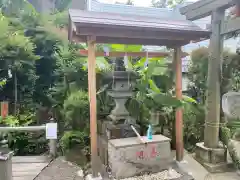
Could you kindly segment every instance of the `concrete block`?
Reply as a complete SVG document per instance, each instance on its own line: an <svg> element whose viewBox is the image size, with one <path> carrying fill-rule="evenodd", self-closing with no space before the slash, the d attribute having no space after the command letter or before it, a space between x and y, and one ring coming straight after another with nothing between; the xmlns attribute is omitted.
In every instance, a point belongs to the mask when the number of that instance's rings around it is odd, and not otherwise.
<svg viewBox="0 0 240 180"><path fill-rule="evenodd" d="M164 136L160 135L154 135L152 140L145 144L141 143L136 137L130 138L119 139L109 140L108 147L108 152L109 156L108 158L109 166L112 172L112 175L118 179L132 177L144 172L149 172L153 173L158 172L162 170L168 169L173 161L173 157L171 155L170 143L170 139Z"/></svg>
<svg viewBox="0 0 240 180"><path fill-rule="evenodd" d="M217 164L219 163L226 162L227 160L227 149L221 145L220 144L219 148L209 148L205 147L203 142L196 144L196 158L198 158L203 161L209 163Z"/></svg>
<svg viewBox="0 0 240 180"><path fill-rule="evenodd" d="M200 163L210 172L215 173L227 171L231 165L232 164L227 163L227 150L224 146L220 144L219 146L220 147L215 149L213 148L209 148L205 147L203 142L199 143L197 143L196 146L195 156L196 160Z"/></svg>

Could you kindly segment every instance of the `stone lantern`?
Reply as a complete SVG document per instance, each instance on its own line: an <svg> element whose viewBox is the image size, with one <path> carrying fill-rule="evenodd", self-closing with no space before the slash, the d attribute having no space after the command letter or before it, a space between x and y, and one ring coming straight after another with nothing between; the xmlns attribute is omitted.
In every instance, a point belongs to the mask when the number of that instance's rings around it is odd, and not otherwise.
<svg viewBox="0 0 240 180"><path fill-rule="evenodd" d="M108 129L117 129L118 133L117 133L118 138L123 138L136 136L136 135L131 128L131 124L132 125L138 130L140 129L138 125L136 123L136 119L130 116L130 115L125 105L128 99L133 95L132 91L135 85L138 78L137 74L135 72L128 70L126 70L124 65L124 61L120 58L121 59L115 59L113 65L114 63L114 71L106 75L106 79L110 80L112 83L112 88L108 91L108 95L112 97L113 98L115 102L115 106L111 112L108 117L108 120L112 123L112 127Z"/></svg>
<svg viewBox="0 0 240 180"><path fill-rule="evenodd" d="M130 71L114 71L112 75L112 89L108 91L108 95L112 97L114 99L115 103L115 108L113 109L108 117L116 124L127 123L128 120L133 118L130 118L129 113L126 108L125 105L127 101L132 95L132 88L134 87L137 77L135 73Z"/></svg>
<svg viewBox="0 0 240 180"><path fill-rule="evenodd" d="M108 142L112 139L119 139L131 137L135 137L136 135L130 126L133 125L138 132L140 128L137 124L135 118L131 117L125 105L128 99L133 95L132 91L136 82L137 76L134 72L125 70L122 59L115 59L114 70L115 71L105 74L105 79L110 82L111 82L112 86L106 93L113 98L115 102L115 106L112 110L110 114L108 115L107 119L101 120L98 121L99 125L98 126L98 133L99 153L101 161L106 165L108 164Z"/></svg>

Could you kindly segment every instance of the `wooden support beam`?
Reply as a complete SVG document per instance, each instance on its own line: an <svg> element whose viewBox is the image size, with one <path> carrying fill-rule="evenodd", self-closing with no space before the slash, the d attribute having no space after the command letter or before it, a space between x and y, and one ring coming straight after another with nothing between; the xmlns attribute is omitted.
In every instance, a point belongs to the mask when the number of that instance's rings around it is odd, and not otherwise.
<svg viewBox="0 0 240 180"><path fill-rule="evenodd" d="M90 113L90 128L91 148L91 165L93 172L93 176L97 178L98 172L97 173L98 168L98 163L97 158L98 160L97 149L97 110L96 91L96 71L95 73L96 65L95 47L96 41L96 37L92 36L89 36L87 40L88 42L88 89L89 93Z"/></svg>
<svg viewBox="0 0 240 180"><path fill-rule="evenodd" d="M177 161L182 161L183 159L184 150L183 143L183 110L182 108L178 108L176 111L176 120L175 124L176 128L176 157ZM174 49L174 58L176 70L176 95L177 99L182 100L182 65L181 52L181 48L179 47Z"/></svg>
<svg viewBox="0 0 240 180"><path fill-rule="evenodd" d="M222 21L221 26L221 35L222 35L238 31L240 30L240 17L235 17L237 18L229 19L231 20Z"/></svg>
<svg viewBox="0 0 240 180"><path fill-rule="evenodd" d="M187 6L180 9L181 14L186 15L186 18L191 21L203 18L208 16L211 15L212 11L216 10L217 9L221 8L225 9L230 7L234 5L235 3L235 1L233 0L199 0L201 1L197 1L197 2Z"/></svg>
<svg viewBox="0 0 240 180"><path fill-rule="evenodd" d="M114 52L109 52L109 56L107 57L124 57L126 54L131 57L146 57L146 54L147 52L124 52L116 51ZM148 52L148 58L149 56L149 58L156 57L166 57L171 56L171 54L167 52ZM100 51L96 52L95 53L96 57L104 57L106 56L104 52L98 52ZM80 50L80 55L85 56L89 55L88 54L88 50ZM183 58L189 55L189 54L185 52L181 52L181 57Z"/></svg>

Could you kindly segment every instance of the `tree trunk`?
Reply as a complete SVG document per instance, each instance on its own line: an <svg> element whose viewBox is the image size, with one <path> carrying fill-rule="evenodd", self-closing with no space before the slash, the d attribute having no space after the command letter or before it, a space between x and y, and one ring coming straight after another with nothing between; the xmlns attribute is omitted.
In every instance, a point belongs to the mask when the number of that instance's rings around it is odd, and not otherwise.
<svg viewBox="0 0 240 180"><path fill-rule="evenodd" d="M18 85L17 75L15 71L14 73L14 99L15 97L14 104L14 115L17 115L17 108L18 94L17 83Z"/></svg>

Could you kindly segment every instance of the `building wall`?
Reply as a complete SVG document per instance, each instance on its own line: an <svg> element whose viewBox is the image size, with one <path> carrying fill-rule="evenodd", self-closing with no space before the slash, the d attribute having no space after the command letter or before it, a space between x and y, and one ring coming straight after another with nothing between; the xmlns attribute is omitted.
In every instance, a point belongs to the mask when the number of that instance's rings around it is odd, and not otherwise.
<svg viewBox="0 0 240 180"><path fill-rule="evenodd" d="M78 9L83 10L87 9L87 0L72 0L71 4L70 5L70 9Z"/></svg>

